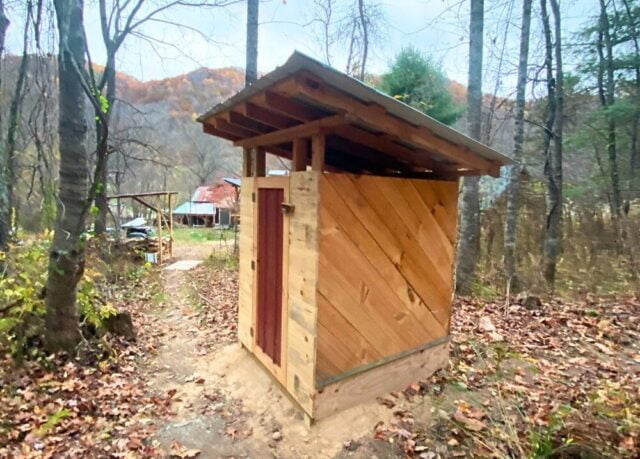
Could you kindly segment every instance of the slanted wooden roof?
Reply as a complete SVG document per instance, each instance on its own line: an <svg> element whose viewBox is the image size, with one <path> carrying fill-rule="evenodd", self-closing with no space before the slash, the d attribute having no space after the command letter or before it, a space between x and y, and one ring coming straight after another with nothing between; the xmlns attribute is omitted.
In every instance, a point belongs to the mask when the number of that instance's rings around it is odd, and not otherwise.
<svg viewBox="0 0 640 459"><path fill-rule="evenodd" d="M249 148L260 147L273 154L291 159L294 140L322 133L326 136L326 164L328 168L351 172L383 175L450 179L467 175L487 175L499 176L499 168L512 162L509 158L445 125L401 102L343 73L296 51L283 65L198 118L203 125L204 132L233 141L235 145Z"/></svg>

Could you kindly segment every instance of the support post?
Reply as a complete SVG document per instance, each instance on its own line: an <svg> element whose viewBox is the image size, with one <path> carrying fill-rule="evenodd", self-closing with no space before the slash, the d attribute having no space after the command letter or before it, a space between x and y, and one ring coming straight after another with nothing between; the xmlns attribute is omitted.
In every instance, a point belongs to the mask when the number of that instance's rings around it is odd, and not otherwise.
<svg viewBox="0 0 640 459"><path fill-rule="evenodd" d="M257 147L254 152L255 160L255 164L254 177L264 177L266 174L266 150L262 147Z"/></svg>
<svg viewBox="0 0 640 459"><path fill-rule="evenodd" d="M173 258L173 226L172 203L172 195L168 193L168 210L169 220L168 224L170 240L169 239L169 244L170 258Z"/></svg>
<svg viewBox="0 0 640 459"><path fill-rule="evenodd" d="M304 171L306 170L308 150L308 138L296 138L293 142L293 162L292 160L293 171Z"/></svg>
<svg viewBox="0 0 640 459"><path fill-rule="evenodd" d="M162 211L161 206L157 206L156 209L157 214L158 240L158 263L160 266L163 262L163 258L162 237Z"/></svg>
<svg viewBox="0 0 640 459"><path fill-rule="evenodd" d="M324 168L325 162L325 151L326 139L324 134L314 134L312 137L312 170L322 172Z"/></svg>
<svg viewBox="0 0 640 459"><path fill-rule="evenodd" d="M244 147L243 150L243 177L251 177L252 175L252 149L249 147Z"/></svg>

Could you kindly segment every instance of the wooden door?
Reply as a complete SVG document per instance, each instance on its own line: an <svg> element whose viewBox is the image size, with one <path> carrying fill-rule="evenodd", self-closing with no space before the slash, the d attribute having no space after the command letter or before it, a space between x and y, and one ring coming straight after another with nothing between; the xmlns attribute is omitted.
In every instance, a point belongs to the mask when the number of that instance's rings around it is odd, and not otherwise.
<svg viewBox="0 0 640 459"><path fill-rule="evenodd" d="M281 205L285 200L283 188L258 188L257 198L258 216L257 287L257 329L256 344L276 366L281 367L282 349L283 261L284 221Z"/></svg>

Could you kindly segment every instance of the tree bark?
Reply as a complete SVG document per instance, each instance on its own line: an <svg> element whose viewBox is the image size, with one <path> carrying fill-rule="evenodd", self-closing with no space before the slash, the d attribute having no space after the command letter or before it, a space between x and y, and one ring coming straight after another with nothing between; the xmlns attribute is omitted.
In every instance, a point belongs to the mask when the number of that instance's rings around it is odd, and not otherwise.
<svg viewBox="0 0 640 459"><path fill-rule="evenodd" d="M551 135L547 134L545 149L546 153L544 170L547 187L547 213L544 246L544 277L551 292L555 286L557 263L561 252L562 236L563 174L563 112L564 102L562 62L561 18L557 0L549 0L554 15L554 34L555 42L552 42L552 35L546 5L546 0L541 0L541 5L545 38L549 118L547 128L551 130ZM555 74L553 70L553 61L555 57ZM552 137L553 143L553 149L549 144Z"/></svg>
<svg viewBox="0 0 640 459"><path fill-rule="evenodd" d="M600 0L599 35L598 43L599 65L599 75L604 76L604 89L600 78L599 90L602 108L612 107L615 102L615 84L612 39L610 33L610 24L606 6L604 1ZM612 220L616 236L616 246L621 253L621 230L620 221L622 204L617 156L616 135L616 125L614 117L607 113L607 149L611 191Z"/></svg>
<svg viewBox="0 0 640 459"><path fill-rule="evenodd" d="M23 35L23 53L17 76L16 84L10 105L5 153L5 157L2 163L3 169L3 174L6 180L6 202L2 202L0 209L4 220L8 222L8 227L9 235L15 229L11 227L15 224L17 204L17 199L14 188L14 185L17 179L17 168L18 168L16 152L17 135L20 122L20 117L25 95L25 89L27 77L27 71L29 63L29 30L31 25L32 7L32 0L27 0L27 14L25 20Z"/></svg>
<svg viewBox="0 0 640 459"><path fill-rule="evenodd" d="M368 50L369 42L367 17L366 16L364 4L364 0L358 0L358 4L359 16L362 29L362 41L363 39L362 48L362 57L360 65L359 80L364 81L365 75L366 64L368 56Z"/></svg>
<svg viewBox="0 0 640 459"><path fill-rule="evenodd" d="M246 52L245 86L247 86L256 81L258 74L257 70L258 48L258 28L259 6L259 0L247 0L247 29Z"/></svg>
<svg viewBox="0 0 640 459"><path fill-rule="evenodd" d="M6 177L4 167L6 163L6 153L1 135L0 136L0 250L6 250L8 242L9 230L10 223L8 215L3 209L8 209L8 191ZM6 34L10 21L5 12L4 0L0 0L0 66L3 62ZM0 68L0 88L2 85L2 77L4 73ZM2 132L2 114L0 110L0 132Z"/></svg>
<svg viewBox="0 0 640 459"><path fill-rule="evenodd" d="M109 211L107 195L108 187L108 179L109 145L108 140L111 127L111 115L116 97L116 82L115 57L116 51L108 41L108 35L105 40L109 55L105 69L106 95L107 106L106 111L102 111L101 115L96 117L96 157L97 159L94 174L94 199L97 211L94 229L96 235L101 235L105 233L107 228L107 216Z"/></svg>
<svg viewBox="0 0 640 459"><path fill-rule="evenodd" d="M87 145L88 125L85 117L86 97L81 81L80 69L85 65L86 45L83 30L83 0L54 0L59 36L59 138L60 160L58 210L55 232L50 254L49 270L45 301L46 307L46 348L52 352L62 350L73 353L80 338L76 305L76 288L84 270L84 238L86 215L90 201L88 197L89 181L89 169Z"/></svg>
<svg viewBox="0 0 640 459"><path fill-rule="evenodd" d="M640 153L639 136L638 131L640 127L640 63L636 62L634 66L635 82L635 90L634 97L636 110L634 112L630 136L631 142L630 168L631 172L630 188L636 190L640 188ZM631 37L636 55L640 57L640 38L638 29L635 24L634 19L634 13L628 0L623 0L624 9L628 19Z"/></svg>
<svg viewBox="0 0 640 459"><path fill-rule="evenodd" d="M519 290L516 261L517 225L519 210L519 197L521 185L520 177L523 170L524 115L527 77L532 0L523 0L522 22L516 95L515 126L513 158L518 164L509 167L508 171L507 198L504 233L505 275L511 291L515 292Z"/></svg>
<svg viewBox="0 0 640 459"><path fill-rule="evenodd" d="M476 264L480 254L480 215L479 192L479 177L464 177L462 184L460 211L460 224L456 271L456 290L459 294L466 295L471 293L475 278ZM482 82L484 5L484 0L471 0L469 63L468 86L468 118L469 134L472 138L480 140L481 136Z"/></svg>

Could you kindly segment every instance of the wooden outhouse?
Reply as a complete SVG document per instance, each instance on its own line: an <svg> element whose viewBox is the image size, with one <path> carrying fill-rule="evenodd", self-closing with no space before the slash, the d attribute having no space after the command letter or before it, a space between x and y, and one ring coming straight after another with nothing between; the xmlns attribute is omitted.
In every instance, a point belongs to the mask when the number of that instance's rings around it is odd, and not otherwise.
<svg viewBox="0 0 640 459"><path fill-rule="evenodd" d="M500 167L511 162L506 157L361 82L297 52L281 66L200 117L204 132L229 140L243 148L243 172L240 205L239 339L310 418L321 418L428 376L447 362L453 282L459 177L486 175L499 176ZM265 177L266 153L292 161L289 176Z"/></svg>

